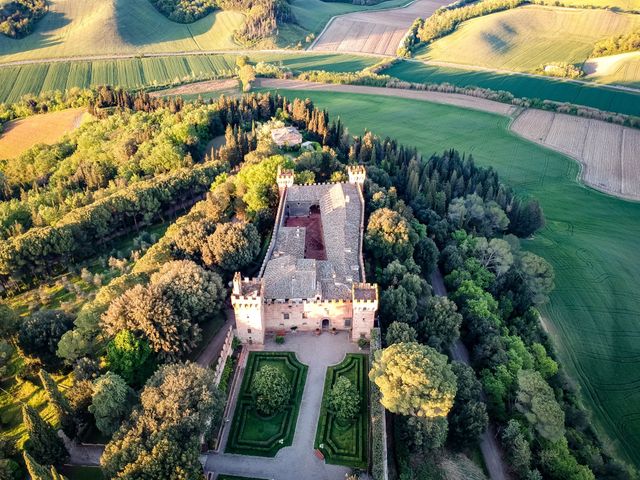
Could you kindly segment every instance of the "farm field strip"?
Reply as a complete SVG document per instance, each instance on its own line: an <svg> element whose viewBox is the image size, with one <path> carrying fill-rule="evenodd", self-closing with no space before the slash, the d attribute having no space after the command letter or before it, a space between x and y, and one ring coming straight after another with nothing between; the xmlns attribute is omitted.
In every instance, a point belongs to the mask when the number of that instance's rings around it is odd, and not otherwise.
<svg viewBox="0 0 640 480"><path fill-rule="evenodd" d="M583 399L593 413L593 425L608 437L609 444L636 464L640 464L640 392L634 387L640 379L640 325L637 308L640 297L636 287L640 281L640 258L637 252L637 239L640 235L640 203L622 200L584 187L576 182L580 167L574 160L516 136L508 130L510 119L497 115L407 99L314 90L291 90L289 96L309 97L318 107L328 109L335 119L338 115L353 135L368 130L382 136L389 136L404 144L414 146L426 156L452 147L473 156L477 164L495 167L505 183L514 186L520 194L536 197L545 211L546 226L533 238L522 243L524 247L547 259L554 266L556 288L543 310L559 355L567 369L580 385Z"/></svg>
<svg viewBox="0 0 640 480"><path fill-rule="evenodd" d="M223 55L196 55L132 58L113 60L73 61L7 66L0 66L0 102L15 102L26 94L38 95L43 92L58 90L64 91L73 88L86 88L99 85L118 85L124 88L135 89L147 87L162 86L187 81L206 80L222 76L229 76L234 73L236 54L225 54ZM278 63L297 71L316 69L351 72L360 70L375 63L377 59L372 57L338 54L296 54L252 53L249 58L255 62L262 61Z"/></svg>
<svg viewBox="0 0 640 480"><path fill-rule="evenodd" d="M404 61L387 68L383 73L407 82L424 83L449 83L456 86L467 87L473 86L512 93L515 97L544 99L560 102L566 102L618 113L640 116L640 92L636 90L609 87L587 82L578 82L555 78L516 73L504 73L492 71L486 71L450 66L429 65L416 61Z"/></svg>
<svg viewBox="0 0 640 480"><path fill-rule="evenodd" d="M600 9L582 9L529 5L472 19L462 24L452 33L435 41L418 53L417 57L423 59L518 71L532 71L551 62L583 63L589 57L594 44L599 40L640 29L640 16Z"/></svg>
<svg viewBox="0 0 640 480"><path fill-rule="evenodd" d="M593 188L618 196L635 200L640 200L640 130L600 121L540 110L529 109L522 112L514 121L510 127L512 131L525 138L568 155L578 161L583 167L581 174L582 181Z"/></svg>
<svg viewBox="0 0 640 480"><path fill-rule="evenodd" d="M427 17L440 7L452 3L448 0L417 0L407 7L380 11L351 13L334 18L314 43L310 49L318 51L359 52L395 56L399 44L413 22L418 17Z"/></svg>

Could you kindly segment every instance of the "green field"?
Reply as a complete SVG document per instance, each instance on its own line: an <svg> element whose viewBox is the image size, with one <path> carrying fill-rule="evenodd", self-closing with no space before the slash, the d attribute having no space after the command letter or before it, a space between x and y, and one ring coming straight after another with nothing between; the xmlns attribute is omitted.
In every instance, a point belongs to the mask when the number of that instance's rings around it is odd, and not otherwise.
<svg viewBox="0 0 640 480"><path fill-rule="evenodd" d="M0 35L0 62L16 60L52 58L102 54L109 55L131 53L190 51L239 48L232 38L234 31L243 23L244 15L238 12L216 12L198 21L188 25L171 22L156 10L148 0L51 0L49 13L38 22L33 33L17 41Z"/></svg>
<svg viewBox="0 0 640 480"><path fill-rule="evenodd" d="M384 71L384 73L410 82L439 83L448 83L462 87L471 86L507 91L518 97L546 99L562 102L567 102L625 114L640 116L640 92L634 92L546 77L532 76L521 74L503 74L485 71L476 71L459 68L443 67L422 64L418 62L405 62L399 63Z"/></svg>
<svg viewBox="0 0 640 480"><path fill-rule="evenodd" d="M367 356L363 354L347 354L344 360L339 364L328 368L325 379L322 405L319 417L314 447L323 453L326 463L366 469L368 464L368 447L370 414L368 406L369 391L368 380ZM341 376L347 377L357 389L361 398L360 412L356 419L350 425L342 426L328 409L328 394L337 380Z"/></svg>
<svg viewBox="0 0 640 480"><path fill-rule="evenodd" d="M556 288L543 312L562 361L581 386L585 402L595 415L596 425L612 439L612 444L640 466L640 392L637 387L640 376L640 325L638 314L640 274L640 259L637 240L640 236L640 204L613 198L583 186L576 181L579 169L577 163L566 157L523 140L508 131L509 118L454 107L394 98L335 93L286 91L287 96L311 97L319 108L327 108L334 118L339 115L352 134L362 133L366 129L416 147L425 155L452 147L472 154L479 164L495 166L504 181L524 194L535 196L542 203L547 221L546 227L532 240L525 242L525 247L544 257L553 264L556 274Z"/></svg>
<svg viewBox="0 0 640 480"><path fill-rule="evenodd" d="M135 89L145 87L159 86L186 81L202 80L231 75L235 69L235 55L186 55L182 56L134 58L116 60L107 60L64 62L0 67L0 102L14 102L27 93L37 95L42 92L109 84ZM281 64L295 70L322 69L332 71L357 71L377 62L376 58L351 55L332 55L328 54L304 55L294 53L290 55L256 54L251 55L251 61L267 61Z"/></svg>
<svg viewBox="0 0 640 480"><path fill-rule="evenodd" d="M435 41L418 54L419 59L457 63L492 68L531 72L552 62L563 62L581 64L589 57L595 43L602 39L631 32L640 28L640 15L621 13L600 9L568 9L540 6L526 6L476 18L463 23L453 33Z"/></svg>
<svg viewBox="0 0 640 480"><path fill-rule="evenodd" d="M275 456L280 449L292 444L308 367L299 362L294 352L250 352L245 370L236 405L225 452L239 454L269 457ZM281 370L288 378L293 389L290 402L283 410L268 418L260 416L256 410L251 390L251 386L254 374L264 365L271 365Z"/></svg>

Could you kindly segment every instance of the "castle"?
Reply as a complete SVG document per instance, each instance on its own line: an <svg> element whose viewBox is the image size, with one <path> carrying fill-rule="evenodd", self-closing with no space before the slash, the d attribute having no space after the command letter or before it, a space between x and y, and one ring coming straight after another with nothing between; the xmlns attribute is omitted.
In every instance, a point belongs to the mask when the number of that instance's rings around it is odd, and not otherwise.
<svg viewBox="0 0 640 480"><path fill-rule="evenodd" d="M364 227L364 199L362 190L366 175L364 166L349 166L348 170L349 182L305 185L294 185L294 171L279 168L277 175L279 202L272 238L258 277L242 278L239 272L234 275L231 299L236 319L237 336L244 343L263 343L267 332L332 330L349 331L353 341L370 335L378 305L378 285L366 283L362 251Z"/></svg>

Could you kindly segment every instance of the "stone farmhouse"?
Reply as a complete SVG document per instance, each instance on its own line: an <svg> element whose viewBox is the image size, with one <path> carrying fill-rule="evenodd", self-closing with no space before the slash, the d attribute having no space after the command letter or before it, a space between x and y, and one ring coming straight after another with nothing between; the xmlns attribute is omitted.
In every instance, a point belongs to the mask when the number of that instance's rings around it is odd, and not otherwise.
<svg viewBox="0 0 640 480"><path fill-rule="evenodd" d="M295 185L293 170L278 169L279 202L272 240L257 278L244 278L238 273L234 275L231 300L235 313L238 339L246 343L264 343L265 334L291 331L320 331L325 330L350 331L352 342L370 335L378 305L378 285L366 283L362 252L364 225L364 199L362 191L366 173L363 166L348 167L349 182L306 185Z"/></svg>

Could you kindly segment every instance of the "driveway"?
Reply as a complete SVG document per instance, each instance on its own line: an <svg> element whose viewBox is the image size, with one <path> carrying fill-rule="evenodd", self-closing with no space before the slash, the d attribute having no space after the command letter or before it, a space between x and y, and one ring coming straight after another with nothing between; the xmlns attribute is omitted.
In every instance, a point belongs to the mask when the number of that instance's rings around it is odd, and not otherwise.
<svg viewBox="0 0 640 480"><path fill-rule="evenodd" d="M296 353L298 359L309 367L292 446L283 448L273 458L257 457L223 453L228 438L228 429L223 437L220 452L206 455L205 472L210 472L278 480L297 480L304 478L319 480L335 480L344 479L346 474L350 472L350 468L326 464L315 456L313 445L322 398L324 382L327 367L341 362L347 353L359 351L357 344L350 342L347 331L335 335L326 332L319 336L306 333L292 333L287 335L285 343L277 346L271 337L264 346L252 346L251 351L291 351ZM236 390L241 382L237 381Z"/></svg>

